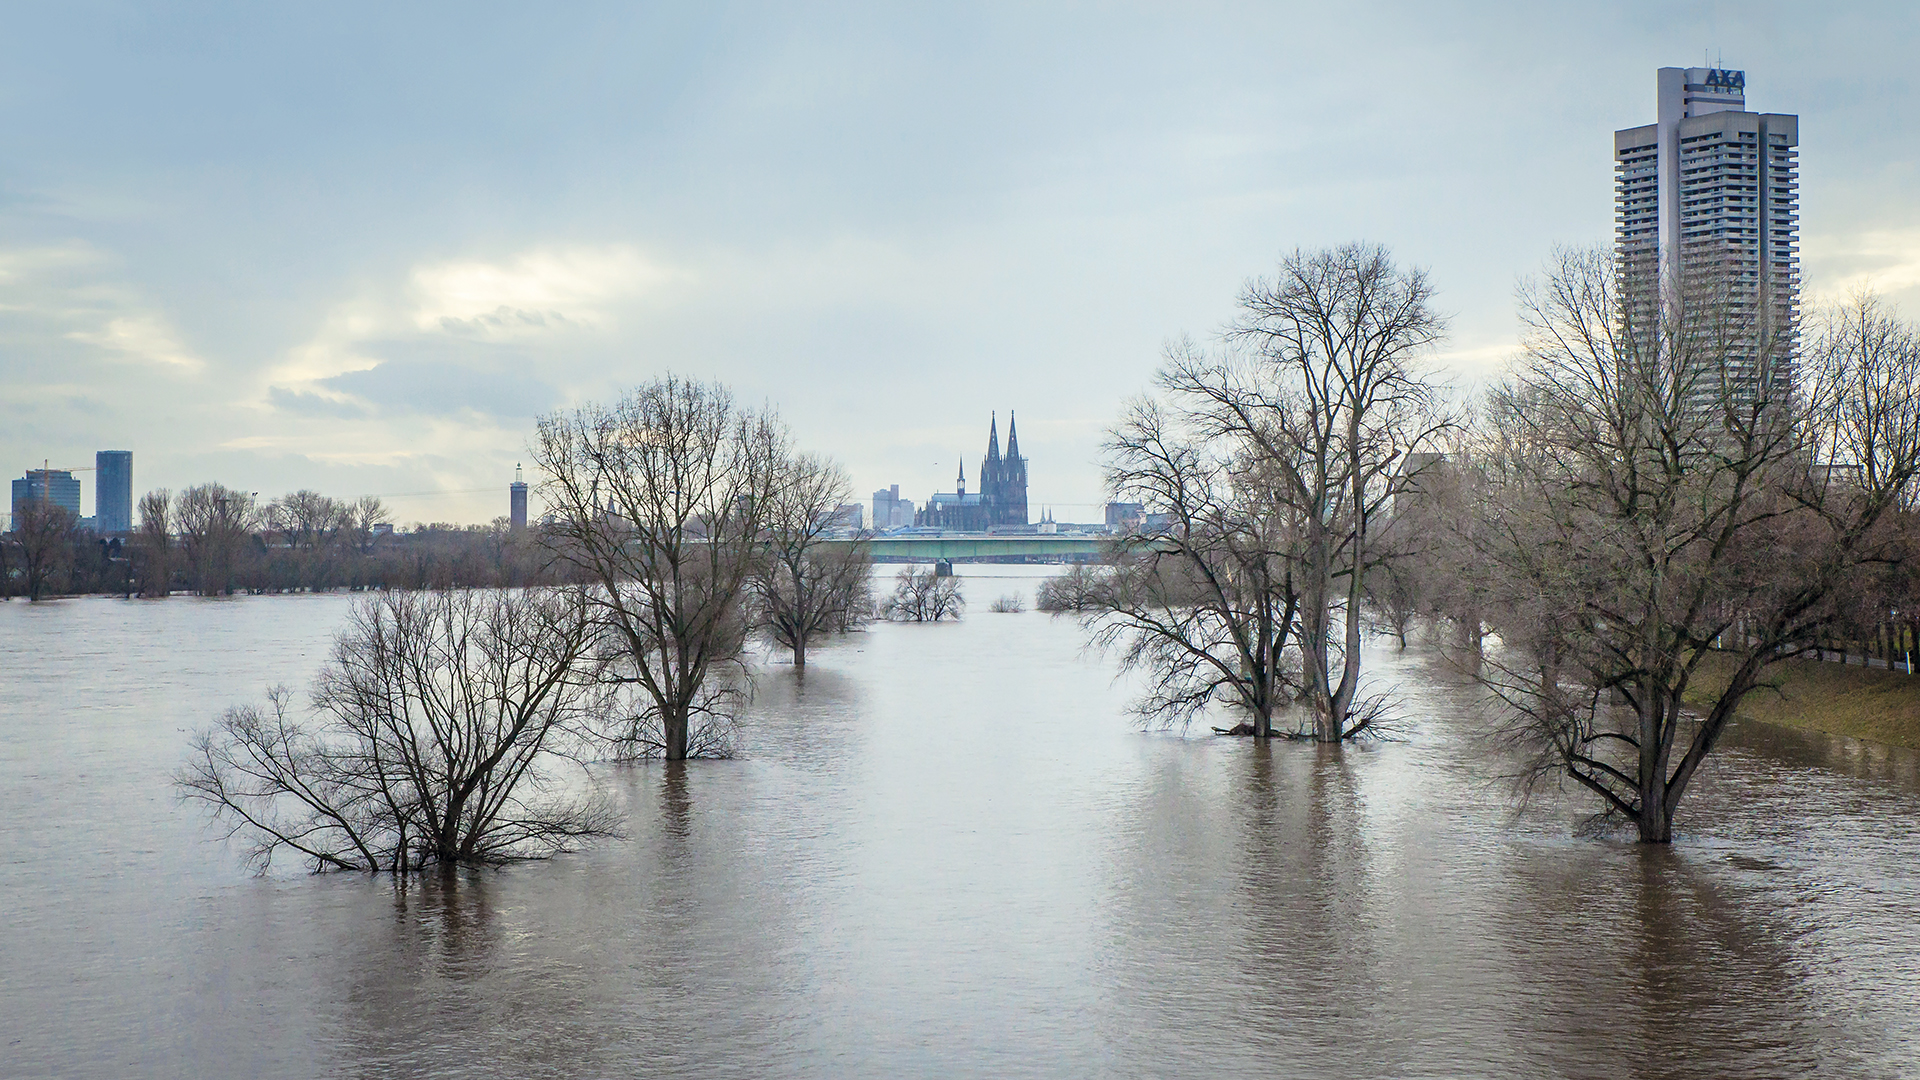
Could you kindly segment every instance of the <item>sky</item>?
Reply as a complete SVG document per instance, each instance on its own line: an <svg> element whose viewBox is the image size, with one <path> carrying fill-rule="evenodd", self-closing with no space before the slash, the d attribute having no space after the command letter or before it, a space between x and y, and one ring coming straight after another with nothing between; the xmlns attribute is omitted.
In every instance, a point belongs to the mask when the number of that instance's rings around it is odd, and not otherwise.
<svg viewBox="0 0 1920 1080"><path fill-rule="evenodd" d="M1920 320L1920 4L1050 4L6 5L0 67L0 468L91 465L95 449L133 450L135 492L215 481L270 498L300 488L385 498L400 523L494 519L542 415L599 400L667 372L727 383L741 401L777 408L801 446L839 460L859 497L891 483L916 502L978 468L989 418L1017 413L1034 515L1099 520L1101 432L1149 381L1170 339L1210 340L1233 316L1236 294L1290 251L1370 240L1430 274L1452 331L1431 362L1463 388L1497 377L1516 349L1515 285L1560 246L1610 242L1613 130L1653 122L1655 69L1716 59L1747 74L1747 108L1801 116L1802 246L1810 306L1868 285Z"/></svg>

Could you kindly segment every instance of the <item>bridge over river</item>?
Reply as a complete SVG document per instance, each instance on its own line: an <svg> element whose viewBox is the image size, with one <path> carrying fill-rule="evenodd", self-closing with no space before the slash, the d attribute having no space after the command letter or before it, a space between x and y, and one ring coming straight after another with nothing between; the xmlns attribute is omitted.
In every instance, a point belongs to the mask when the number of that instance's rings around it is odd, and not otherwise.
<svg viewBox="0 0 1920 1080"><path fill-rule="evenodd" d="M1109 538L1089 535L1000 535L954 533L928 536L878 536L866 541L877 562L982 562L1014 559L1054 562L1091 561L1099 559Z"/></svg>

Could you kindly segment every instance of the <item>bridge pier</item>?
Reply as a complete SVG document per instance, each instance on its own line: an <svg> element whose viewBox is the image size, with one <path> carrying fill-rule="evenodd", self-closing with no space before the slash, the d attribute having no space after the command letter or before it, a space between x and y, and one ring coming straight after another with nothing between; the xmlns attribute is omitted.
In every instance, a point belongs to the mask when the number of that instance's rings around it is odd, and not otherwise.
<svg viewBox="0 0 1920 1080"><path fill-rule="evenodd" d="M953 576L953 564L951 560L945 559L937 559L934 565L934 568L936 577L949 577Z"/></svg>

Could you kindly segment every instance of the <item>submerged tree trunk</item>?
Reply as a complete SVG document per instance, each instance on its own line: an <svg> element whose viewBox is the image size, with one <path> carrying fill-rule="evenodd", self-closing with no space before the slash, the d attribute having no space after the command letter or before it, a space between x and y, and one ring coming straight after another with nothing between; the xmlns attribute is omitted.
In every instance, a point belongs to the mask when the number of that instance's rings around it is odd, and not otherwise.
<svg viewBox="0 0 1920 1080"><path fill-rule="evenodd" d="M685 761L688 756L689 730L689 721L687 713L683 708L664 714L662 718L663 754L667 761Z"/></svg>

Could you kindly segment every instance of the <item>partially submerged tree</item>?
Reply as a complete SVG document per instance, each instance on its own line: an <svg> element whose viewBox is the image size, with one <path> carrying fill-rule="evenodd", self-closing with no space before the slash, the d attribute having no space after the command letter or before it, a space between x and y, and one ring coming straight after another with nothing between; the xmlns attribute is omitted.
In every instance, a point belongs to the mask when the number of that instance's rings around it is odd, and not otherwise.
<svg viewBox="0 0 1920 1080"><path fill-rule="evenodd" d="M175 777L184 795L210 803L219 821L251 844L250 859L263 870L282 851L304 858L314 870L412 871L437 866L489 864L545 856L584 838L611 834L618 818L593 798L566 795L557 782L578 740L611 712L609 694L586 668L596 628L584 596L577 590L393 592L357 605L315 687L311 726L302 723L285 688L270 692L267 708L237 707L195 738L193 759Z"/></svg>
<svg viewBox="0 0 1920 1080"><path fill-rule="evenodd" d="M740 697L743 647L749 626L744 592L762 557L760 542L787 452L786 434L773 414L740 407L724 387L668 376L643 385L610 406L591 405L541 419L534 458L545 476L541 491L553 515L546 537L556 558L595 586L587 592L616 652L606 674L642 688L645 703L629 739L636 750L675 760L719 751Z"/></svg>
<svg viewBox="0 0 1920 1080"><path fill-rule="evenodd" d="M1365 600L1371 626L1378 632L1392 636L1401 650L1407 649L1409 633L1424 604L1421 573L1417 562L1419 551L1396 551L1371 568L1366 575Z"/></svg>
<svg viewBox="0 0 1920 1080"><path fill-rule="evenodd" d="M1676 808L1745 696L1758 687L1769 665L1807 650L1834 613L1843 588L1863 567L1899 558L1889 519L1909 501L1920 460L1920 342L1866 296L1830 316L1801 357L1802 385L1784 378L1792 328L1776 326L1698 281L1670 291L1656 307L1622 294L1612 258L1604 252L1563 252L1548 275L1523 289L1522 307L1529 331L1525 364L1496 401L1503 459L1493 471L1486 550L1503 586L1494 619L1502 639L1527 660L1494 667L1488 678L1516 707L1521 739L1535 750L1537 775L1565 775L1596 794L1608 810L1632 820L1643 842L1670 842ZM1703 668L1715 653L1728 674L1708 681Z"/></svg>
<svg viewBox="0 0 1920 1080"><path fill-rule="evenodd" d="M1300 523L1300 644L1303 689L1315 712L1315 738L1338 742L1368 728L1385 702L1361 697L1361 649L1367 574L1384 556L1380 532L1404 464L1453 425L1438 409L1434 389L1418 368L1418 361L1445 333L1445 320L1431 308L1433 288L1422 270L1398 268L1379 245L1357 245L1287 256L1274 279L1253 282L1243 294L1235 337L1257 348L1274 377L1274 393L1230 397L1226 427L1261 448L1266 478Z"/></svg>
<svg viewBox="0 0 1920 1080"><path fill-rule="evenodd" d="M1273 733L1274 714L1291 701L1285 655L1296 626L1302 594L1296 581L1298 528L1289 508L1272 500L1256 478L1262 472L1245 441L1220 432L1211 408L1219 399L1199 387L1219 389L1229 373L1180 348L1161 377L1162 387L1178 405L1151 400L1136 401L1105 443L1108 487L1116 499L1141 502L1168 522L1164 528L1137 528L1117 541L1112 569L1061 581L1050 601L1080 613L1098 645L1117 651L1124 667L1145 673L1148 687L1134 708L1151 724L1184 726L1217 701L1245 716L1251 734L1264 739Z"/></svg>
<svg viewBox="0 0 1920 1080"><path fill-rule="evenodd" d="M356 505L304 488L276 499L265 507L260 516L265 533L283 556L272 569L270 585L276 588L302 588L318 591L332 587L341 577L345 552L352 548L358 517Z"/></svg>
<svg viewBox="0 0 1920 1080"><path fill-rule="evenodd" d="M764 511L763 539L765 555L750 577L757 624L769 640L790 651L795 668L805 669L809 641L824 633L844 632L865 623L872 611L870 550L863 539L834 540L836 509L850 498L850 483L838 466L809 454L797 454L784 461Z"/></svg>
<svg viewBox="0 0 1920 1080"><path fill-rule="evenodd" d="M129 555L133 563L133 572L141 597L164 597L170 594L173 564L172 540L170 530L172 495L167 489L158 489L142 495L138 507L138 521L132 536Z"/></svg>
<svg viewBox="0 0 1920 1080"><path fill-rule="evenodd" d="M1091 567L1083 563L1076 563L1067 570L1042 580L1035 588L1035 606L1037 610L1053 614L1092 610L1098 606L1097 590L1106 571L1104 567Z"/></svg>
<svg viewBox="0 0 1920 1080"><path fill-rule="evenodd" d="M965 603L957 577L939 575L934 568L921 569L910 566L899 571L895 578L895 590L881 603L881 616L891 621L916 622L937 622L947 618L960 619Z"/></svg>
<svg viewBox="0 0 1920 1080"><path fill-rule="evenodd" d="M29 599L35 601L61 590L72 567L75 547L79 540L76 518L69 510L47 499L33 498L21 501L13 516L12 531L19 545L23 574Z"/></svg>
<svg viewBox="0 0 1920 1080"><path fill-rule="evenodd" d="M192 576L194 590L202 596L229 595L234 591L241 560L252 549L253 533L259 518L253 495L214 483L193 486L180 493L174 508L175 526L180 538L183 557Z"/></svg>
<svg viewBox="0 0 1920 1080"><path fill-rule="evenodd" d="M1382 248L1351 246L1287 256L1274 280L1249 284L1226 351L1215 357L1184 343L1171 349L1159 378L1160 397L1133 404L1106 444L1108 485L1115 499L1140 502L1168 527L1138 530L1121 543L1127 557L1090 600L1089 626L1130 665L1149 672L1151 690L1139 706L1150 719L1183 724L1215 701L1243 711L1252 735L1272 734L1274 712L1297 697L1310 708L1310 722L1294 733L1330 743L1377 732L1385 700L1361 696L1360 650L1367 573L1384 558L1381 525L1405 460L1448 427L1414 361L1444 329L1430 306L1431 288L1421 271L1397 269Z"/></svg>

